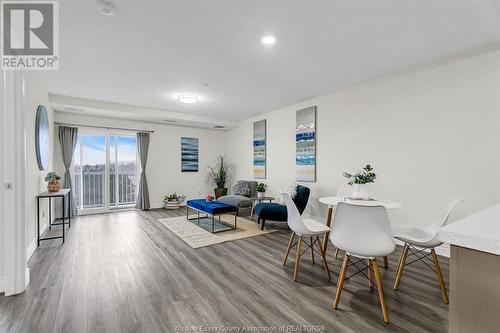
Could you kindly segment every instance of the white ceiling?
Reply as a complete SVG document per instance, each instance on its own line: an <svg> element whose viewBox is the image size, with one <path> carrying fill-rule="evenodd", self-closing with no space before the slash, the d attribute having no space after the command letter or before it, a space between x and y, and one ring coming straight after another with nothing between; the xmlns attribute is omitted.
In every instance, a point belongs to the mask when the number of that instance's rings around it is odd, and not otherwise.
<svg viewBox="0 0 500 333"><path fill-rule="evenodd" d="M60 71L43 73L51 94L118 103L236 121L408 68L422 65L500 42L500 1L408 1L404 0L366 1L274 1L270 0L240 1L116 1L117 13L113 16L104 16L97 11L95 1L60 1ZM198 104L184 105L171 96L180 92L191 92L200 95L202 99ZM273 47L264 47L259 40L266 33L273 33L278 40Z"/></svg>

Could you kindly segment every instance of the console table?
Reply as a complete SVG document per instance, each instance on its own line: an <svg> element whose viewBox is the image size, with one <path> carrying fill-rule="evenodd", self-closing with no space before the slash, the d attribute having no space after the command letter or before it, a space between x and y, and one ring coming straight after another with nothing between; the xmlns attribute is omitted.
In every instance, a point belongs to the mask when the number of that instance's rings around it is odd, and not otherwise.
<svg viewBox="0 0 500 333"><path fill-rule="evenodd" d="M41 193L36 196L37 200L37 246L40 246L40 241L45 240L58 239L62 238L63 244L65 240L65 226L67 223L70 229L71 225L71 215L70 211L71 203L71 189L61 189L57 192L45 192ZM57 236L47 237L41 238L40 233L40 199L45 199L43 198L48 198L49 207L48 211L49 221L49 230L51 230L51 227L57 225L62 225L62 236ZM62 222L54 223L52 221L51 207L53 198L62 198ZM68 222L66 222L65 205L67 199L69 204L68 215Z"/></svg>

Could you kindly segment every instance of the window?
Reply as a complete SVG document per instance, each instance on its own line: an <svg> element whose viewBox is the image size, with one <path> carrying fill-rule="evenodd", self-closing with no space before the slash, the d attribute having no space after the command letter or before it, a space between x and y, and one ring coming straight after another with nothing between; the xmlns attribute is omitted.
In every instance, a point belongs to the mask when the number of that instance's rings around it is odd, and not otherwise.
<svg viewBox="0 0 500 333"><path fill-rule="evenodd" d="M78 209L83 213L87 212L105 211L110 209L130 206L135 204L137 183L137 145L135 133L116 133L109 130L103 131L81 128L79 132L76 148L74 153L72 171L75 195Z"/></svg>

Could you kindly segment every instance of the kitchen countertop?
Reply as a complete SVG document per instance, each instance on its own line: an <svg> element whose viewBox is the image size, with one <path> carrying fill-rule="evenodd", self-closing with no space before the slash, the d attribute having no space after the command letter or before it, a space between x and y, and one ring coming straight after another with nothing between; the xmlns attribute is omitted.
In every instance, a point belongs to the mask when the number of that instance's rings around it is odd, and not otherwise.
<svg viewBox="0 0 500 333"><path fill-rule="evenodd" d="M468 216L455 222L445 226L439 233L439 238L443 241L458 246L493 254L500 255L500 203L492 206Z"/></svg>

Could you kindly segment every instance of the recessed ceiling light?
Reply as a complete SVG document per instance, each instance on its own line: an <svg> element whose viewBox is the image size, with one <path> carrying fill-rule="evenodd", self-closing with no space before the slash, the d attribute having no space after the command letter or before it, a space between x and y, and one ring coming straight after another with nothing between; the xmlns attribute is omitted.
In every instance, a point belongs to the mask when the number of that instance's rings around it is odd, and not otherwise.
<svg viewBox="0 0 500 333"><path fill-rule="evenodd" d="M198 96L193 94L183 93L184 94L179 94L177 97L178 101L185 104L190 104L197 103L199 99L199 97Z"/></svg>
<svg viewBox="0 0 500 333"><path fill-rule="evenodd" d="M266 45L271 45L275 44L276 40L277 39L273 36L271 35L267 35L261 38L261 42Z"/></svg>

